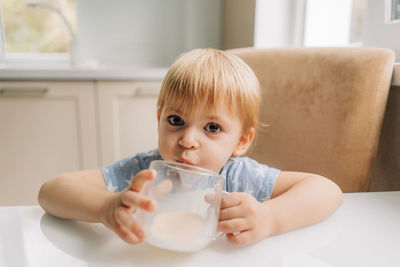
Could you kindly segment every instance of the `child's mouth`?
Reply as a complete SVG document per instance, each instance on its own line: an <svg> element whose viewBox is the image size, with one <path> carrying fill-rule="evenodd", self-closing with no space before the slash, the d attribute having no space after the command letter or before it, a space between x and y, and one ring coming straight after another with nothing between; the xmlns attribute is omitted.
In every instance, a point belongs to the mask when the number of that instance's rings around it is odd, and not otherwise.
<svg viewBox="0 0 400 267"><path fill-rule="evenodd" d="M189 160L182 158L181 158L177 160L177 162L186 164L190 165L193 165L194 167L195 164Z"/></svg>

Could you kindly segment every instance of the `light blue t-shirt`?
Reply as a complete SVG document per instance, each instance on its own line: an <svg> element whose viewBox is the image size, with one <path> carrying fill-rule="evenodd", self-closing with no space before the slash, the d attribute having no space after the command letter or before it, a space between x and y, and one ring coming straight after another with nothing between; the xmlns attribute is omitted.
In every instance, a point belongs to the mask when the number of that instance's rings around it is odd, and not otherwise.
<svg viewBox="0 0 400 267"><path fill-rule="evenodd" d="M280 171L279 170L260 163L247 157L231 157L219 172L224 178L224 190L228 192L246 192L254 196L257 200L261 202L271 198L273 188L277 177ZM157 148L153 150L145 153L139 153L133 156L122 159L109 165L103 167L102 171L108 191L119 192L125 189L131 182L132 178L139 172L150 167L150 163L154 160L163 160Z"/></svg>

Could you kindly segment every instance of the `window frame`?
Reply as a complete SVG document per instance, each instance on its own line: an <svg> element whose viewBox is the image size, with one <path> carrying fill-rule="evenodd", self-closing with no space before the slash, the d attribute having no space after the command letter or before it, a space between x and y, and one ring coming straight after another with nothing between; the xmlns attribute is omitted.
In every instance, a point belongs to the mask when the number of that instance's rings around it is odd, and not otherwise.
<svg viewBox="0 0 400 267"><path fill-rule="evenodd" d="M395 9L394 2L395 4L394 0L385 0L385 23L388 24L395 24L400 23L400 18L392 18L393 14L394 10L393 12L394 7Z"/></svg>
<svg viewBox="0 0 400 267"><path fill-rule="evenodd" d="M0 59L4 59L3 58L5 55L5 50L4 39L5 41L3 26L3 12L1 6L0 9Z"/></svg>

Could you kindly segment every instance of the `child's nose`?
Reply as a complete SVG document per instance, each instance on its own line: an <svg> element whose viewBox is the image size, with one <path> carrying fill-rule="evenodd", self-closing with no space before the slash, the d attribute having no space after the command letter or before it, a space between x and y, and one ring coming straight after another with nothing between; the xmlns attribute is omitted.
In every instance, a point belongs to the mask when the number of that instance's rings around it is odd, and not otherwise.
<svg viewBox="0 0 400 267"><path fill-rule="evenodd" d="M199 145L198 134L195 129L191 128L189 128L184 131L183 130L183 134L179 140L178 143L181 147L183 147L187 149L197 148Z"/></svg>

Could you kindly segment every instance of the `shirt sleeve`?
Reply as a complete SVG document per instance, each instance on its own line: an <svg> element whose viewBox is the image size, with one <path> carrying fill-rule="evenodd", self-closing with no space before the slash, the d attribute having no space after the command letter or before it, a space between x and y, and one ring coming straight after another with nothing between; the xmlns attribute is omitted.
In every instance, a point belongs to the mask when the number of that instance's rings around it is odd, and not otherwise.
<svg viewBox="0 0 400 267"><path fill-rule="evenodd" d="M130 184L133 177L139 172L144 169L148 169L152 160L161 159L161 157L157 149L144 153L139 153L133 156L124 158L102 168L102 173L108 190L114 192L120 192L126 188Z"/></svg>
<svg viewBox="0 0 400 267"><path fill-rule="evenodd" d="M262 202L271 198L272 193L277 177L280 172L280 170L261 164L254 160L246 157L236 157L230 159L220 173L225 177L225 190L229 192L246 192L254 196L258 201Z"/></svg>

